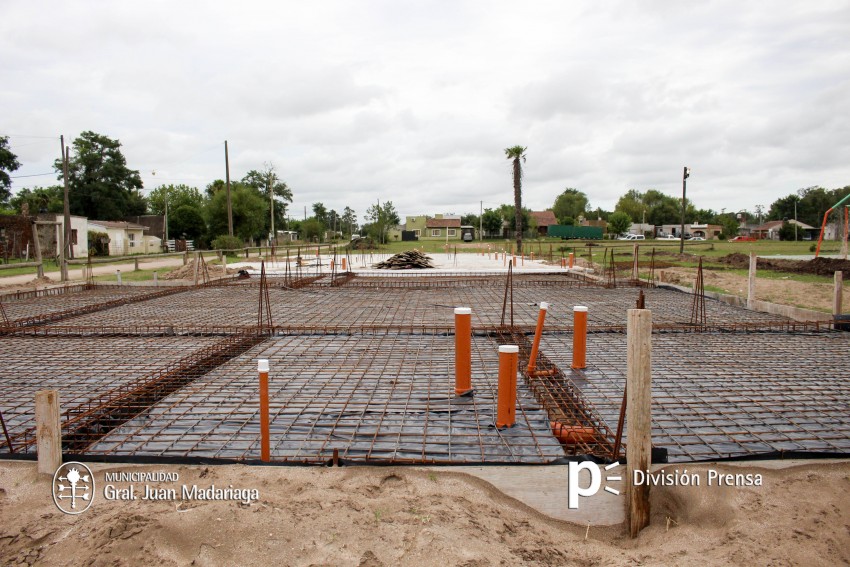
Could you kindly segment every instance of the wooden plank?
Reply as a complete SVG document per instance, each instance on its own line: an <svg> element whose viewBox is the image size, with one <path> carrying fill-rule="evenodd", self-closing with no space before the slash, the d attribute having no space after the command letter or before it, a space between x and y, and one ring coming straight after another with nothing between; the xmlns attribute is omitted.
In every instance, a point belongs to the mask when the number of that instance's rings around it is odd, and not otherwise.
<svg viewBox="0 0 850 567"><path fill-rule="evenodd" d="M634 470L648 471L650 467L651 451L651 340L652 325L651 311L644 309L629 309L628 313L627 328L627 412L628 441L626 453L627 457L627 492L629 533L632 538L636 537L640 531L650 523L649 485L633 486L631 481L634 477Z"/></svg>
<svg viewBox="0 0 850 567"><path fill-rule="evenodd" d="M37 392L35 398L35 407L38 465L38 473L53 475L62 462L61 445L61 434L59 396L58 390L43 390Z"/></svg>

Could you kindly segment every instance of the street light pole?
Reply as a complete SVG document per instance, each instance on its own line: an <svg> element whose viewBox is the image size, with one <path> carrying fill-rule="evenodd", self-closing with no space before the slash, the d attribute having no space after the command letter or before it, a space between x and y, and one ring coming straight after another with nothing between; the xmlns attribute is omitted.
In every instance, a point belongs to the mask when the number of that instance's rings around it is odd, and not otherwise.
<svg viewBox="0 0 850 567"><path fill-rule="evenodd" d="M690 168L685 165L683 172L682 206L681 224L680 243L680 254L682 254L684 250L684 231L685 223L686 201L686 180L689 176L690 172Z"/></svg>

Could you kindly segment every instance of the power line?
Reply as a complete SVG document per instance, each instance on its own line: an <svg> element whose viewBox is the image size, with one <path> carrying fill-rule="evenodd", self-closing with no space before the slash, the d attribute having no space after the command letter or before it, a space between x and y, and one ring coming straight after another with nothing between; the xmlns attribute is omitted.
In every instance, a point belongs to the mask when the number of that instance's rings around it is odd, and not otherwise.
<svg viewBox="0 0 850 567"><path fill-rule="evenodd" d="M10 176L11 179L25 178L32 177L51 175L57 175L57 173L55 172L47 172L49 173L32 174L26 175Z"/></svg>

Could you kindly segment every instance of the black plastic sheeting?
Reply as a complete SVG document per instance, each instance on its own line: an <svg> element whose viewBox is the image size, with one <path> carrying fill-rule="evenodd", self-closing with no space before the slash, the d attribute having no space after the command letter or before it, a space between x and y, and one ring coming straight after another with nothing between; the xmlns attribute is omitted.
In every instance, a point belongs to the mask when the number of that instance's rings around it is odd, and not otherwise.
<svg viewBox="0 0 850 567"><path fill-rule="evenodd" d="M92 454L257 459L260 446L257 358L270 359L271 460L322 464L333 457L334 448L345 462L436 463L554 463L566 456L551 432L549 418L518 376L517 424L501 431L495 428L499 344L489 338L473 338L473 397L454 396L454 337L421 335L390 335L377 337L363 336L275 337L225 364L162 401L128 423L116 429L86 452Z"/></svg>
<svg viewBox="0 0 850 567"><path fill-rule="evenodd" d="M666 333L652 335L652 446L667 448L670 462L711 460L809 452L830 455L850 454L850 334L838 332L806 333ZM626 336L611 334L588 335L587 357L588 367L583 371L569 371L572 346L572 334L543 336L542 347L549 358L565 371L587 401L612 430L616 430L627 370ZM628 426L626 422L624 442L628 442Z"/></svg>

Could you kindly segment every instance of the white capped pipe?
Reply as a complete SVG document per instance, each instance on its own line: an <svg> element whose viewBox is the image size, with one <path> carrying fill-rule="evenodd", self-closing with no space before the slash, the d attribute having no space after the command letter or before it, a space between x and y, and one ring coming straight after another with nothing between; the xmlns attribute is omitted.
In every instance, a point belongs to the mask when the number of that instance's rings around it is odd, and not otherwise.
<svg viewBox="0 0 850 567"><path fill-rule="evenodd" d="M548 310L549 306L549 303L547 302L540 302L539 306L541 311L542 310L544 311Z"/></svg>
<svg viewBox="0 0 850 567"><path fill-rule="evenodd" d="M574 306L574 312L586 312L588 311L588 307L584 306Z"/></svg>
<svg viewBox="0 0 850 567"><path fill-rule="evenodd" d="M472 310L470 309L472 308L464 307L459 307L454 309L454 314L457 315L471 315Z"/></svg>
<svg viewBox="0 0 850 567"><path fill-rule="evenodd" d="M258 372L262 372L267 373L269 372L269 360L267 359L259 359L258 362Z"/></svg>
<svg viewBox="0 0 850 567"><path fill-rule="evenodd" d="M503 346L499 346L499 353L515 354L518 353L519 347L516 345L501 345Z"/></svg>

